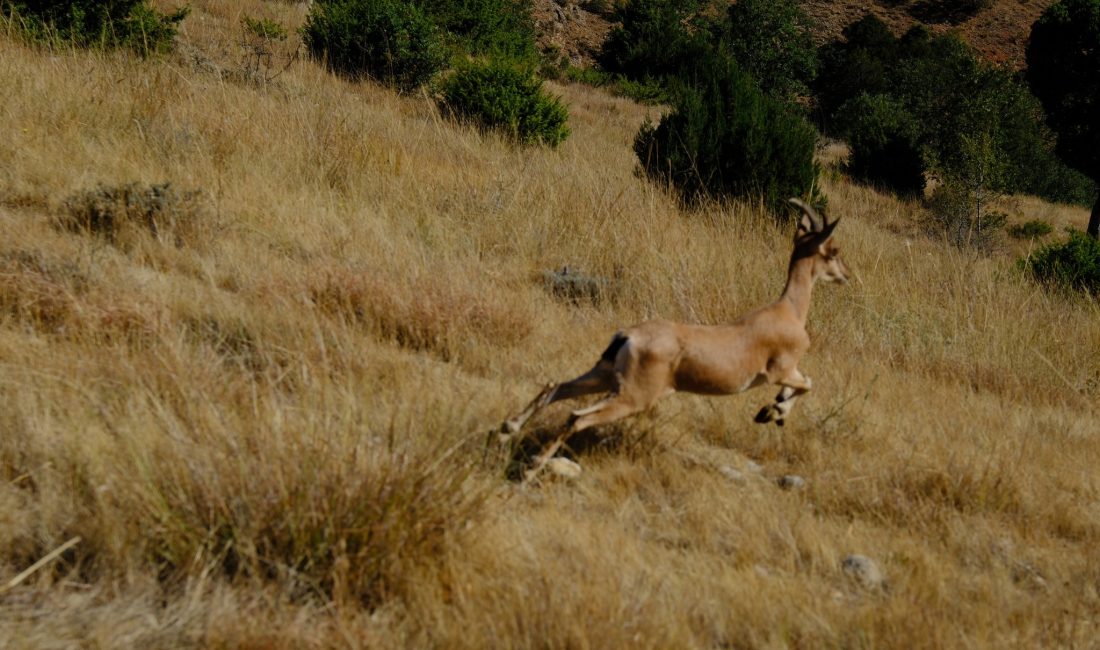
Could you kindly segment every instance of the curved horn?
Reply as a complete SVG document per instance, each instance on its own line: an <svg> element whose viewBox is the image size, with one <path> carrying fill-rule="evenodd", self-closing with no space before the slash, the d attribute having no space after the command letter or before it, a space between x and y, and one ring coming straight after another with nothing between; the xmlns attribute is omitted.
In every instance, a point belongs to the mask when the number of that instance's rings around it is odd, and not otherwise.
<svg viewBox="0 0 1100 650"><path fill-rule="evenodd" d="M797 198L791 198L787 201L801 210L810 220L813 226L813 232L823 232L825 225L824 221L814 208Z"/></svg>

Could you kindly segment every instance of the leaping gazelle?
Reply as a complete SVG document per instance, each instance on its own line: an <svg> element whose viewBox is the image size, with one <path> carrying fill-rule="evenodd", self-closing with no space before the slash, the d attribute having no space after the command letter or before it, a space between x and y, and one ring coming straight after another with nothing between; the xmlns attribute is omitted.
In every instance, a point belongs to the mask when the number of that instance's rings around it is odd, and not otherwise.
<svg viewBox="0 0 1100 650"><path fill-rule="evenodd" d="M850 272L842 260L831 236L839 220L827 224L812 207L797 199L789 200L803 212L795 236L786 285L780 299L725 325L695 325L662 320L647 321L617 332L593 368L575 379L545 387L524 410L501 425L502 439L509 440L537 412L555 401L598 393L610 393L606 398L590 407L574 411L567 429L539 453L527 475L528 480L538 472L570 436L589 427L606 424L649 408L658 400L677 391L709 395L732 395L767 383L782 386L774 401L761 409L754 419L759 423L774 422L781 427L796 400L811 389L811 380L796 367L811 343L805 327L814 283L818 280L846 283Z"/></svg>

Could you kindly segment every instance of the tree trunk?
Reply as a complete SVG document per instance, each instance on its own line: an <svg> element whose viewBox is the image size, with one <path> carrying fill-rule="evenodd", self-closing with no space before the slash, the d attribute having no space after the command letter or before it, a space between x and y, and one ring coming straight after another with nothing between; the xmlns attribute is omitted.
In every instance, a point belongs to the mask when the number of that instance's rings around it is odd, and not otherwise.
<svg viewBox="0 0 1100 650"><path fill-rule="evenodd" d="M1095 239L1100 239L1100 196L1098 196L1093 208L1087 229L1088 234Z"/></svg>

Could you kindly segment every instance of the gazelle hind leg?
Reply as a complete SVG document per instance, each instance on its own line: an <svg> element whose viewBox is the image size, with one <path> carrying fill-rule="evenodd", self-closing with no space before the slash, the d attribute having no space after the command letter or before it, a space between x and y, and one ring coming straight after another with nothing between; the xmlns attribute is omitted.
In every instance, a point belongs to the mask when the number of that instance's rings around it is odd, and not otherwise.
<svg viewBox="0 0 1100 650"><path fill-rule="evenodd" d="M569 430L569 435L582 431L591 427L607 424L639 412L643 407L639 406L633 401L622 395L617 395L600 402L588 408L575 411L573 420Z"/></svg>
<svg viewBox="0 0 1100 650"><path fill-rule="evenodd" d="M621 395L615 395L590 407L574 411L571 425L539 454L532 462L524 477L524 484L536 478L550 460L572 435L583 430L591 427L610 423L636 413L642 409L626 398Z"/></svg>
<svg viewBox="0 0 1100 650"><path fill-rule="evenodd" d="M760 423L774 422L778 426L783 426L786 418L798 398L811 390L812 384L811 380L796 369L790 372L787 377L778 382L783 386L773 403L762 408L755 417L755 422Z"/></svg>
<svg viewBox="0 0 1100 650"><path fill-rule="evenodd" d="M501 433L508 436L519 432L529 419L542 409L557 401L598 393L612 391L615 387L615 378L613 369L602 361L589 371L575 379L557 384L549 384L517 415L505 421L501 428Z"/></svg>

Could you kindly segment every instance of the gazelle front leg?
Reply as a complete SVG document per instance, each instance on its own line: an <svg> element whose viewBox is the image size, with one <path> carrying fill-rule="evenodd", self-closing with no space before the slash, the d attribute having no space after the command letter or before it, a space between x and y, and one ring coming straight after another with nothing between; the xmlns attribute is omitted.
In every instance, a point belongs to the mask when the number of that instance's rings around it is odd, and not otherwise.
<svg viewBox="0 0 1100 650"><path fill-rule="evenodd" d="M777 426L783 426L786 417L799 397L811 390L812 382L809 377L805 376L795 368L783 379L779 382L782 387L774 402L762 408L755 417L755 422L762 423L775 422Z"/></svg>

